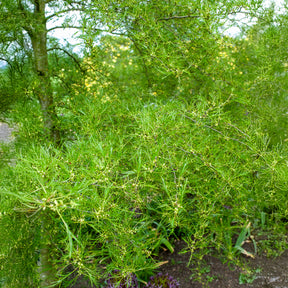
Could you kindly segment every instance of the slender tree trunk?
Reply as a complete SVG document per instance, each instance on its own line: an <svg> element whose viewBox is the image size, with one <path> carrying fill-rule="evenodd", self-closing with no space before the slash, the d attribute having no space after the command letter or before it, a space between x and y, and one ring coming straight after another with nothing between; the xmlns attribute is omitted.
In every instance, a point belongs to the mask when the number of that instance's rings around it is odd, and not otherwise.
<svg viewBox="0 0 288 288"><path fill-rule="evenodd" d="M56 274L55 268L54 270L50 261L50 254L49 247L47 244L47 246L40 249L40 259L38 272L40 277L40 286L41 288L54 287L56 288L57 286L52 283L55 282L55 272Z"/></svg>
<svg viewBox="0 0 288 288"><path fill-rule="evenodd" d="M37 74L38 79L38 83L36 92L40 103L43 116L44 132L50 140L56 143L59 143L59 131L57 128L57 116L54 103L53 94L49 71L48 55L47 50L47 31L45 13L45 0L35 0L34 19L29 35L31 39L33 51L35 69Z"/></svg>
<svg viewBox="0 0 288 288"><path fill-rule="evenodd" d="M38 270L40 281L40 287L42 288L53 287L55 288L59 286L52 284L56 282L56 274L57 270L53 265L51 257L54 257L51 254L52 249L50 233L51 229L51 225L48 224L50 220L48 212L44 212L44 210L42 214L41 233L41 240L39 266Z"/></svg>
<svg viewBox="0 0 288 288"><path fill-rule="evenodd" d="M35 70L38 78L36 91L40 104L43 115L44 134L45 134L47 138L57 144L59 143L59 133L57 127L57 116L54 103L52 86L50 78L48 58L47 47L47 31L45 13L46 0L34 0L34 9L33 20L31 24L31 29L27 30L31 39L33 51ZM42 235L40 251L40 261L39 265L40 287L57 287L53 285L56 279L56 270L51 262L52 257L51 252L51 246L49 242L49 219L43 215L41 236Z"/></svg>

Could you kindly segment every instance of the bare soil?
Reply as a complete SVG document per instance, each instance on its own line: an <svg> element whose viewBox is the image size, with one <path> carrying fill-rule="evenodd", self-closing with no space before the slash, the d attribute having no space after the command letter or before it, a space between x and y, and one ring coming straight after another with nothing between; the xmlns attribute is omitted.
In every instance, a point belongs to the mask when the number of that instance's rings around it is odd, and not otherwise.
<svg viewBox="0 0 288 288"><path fill-rule="evenodd" d="M174 242L175 248L173 255L168 251L163 251L160 255L160 261L168 261L168 263L160 267L159 271L166 273L177 279L180 283L180 287L187 288L201 288L205 287L216 288L244 288L248 287L259 288L288 288L288 251L285 251L282 255L275 258L268 258L263 255L256 255L254 259L249 259L244 256L240 259L244 266L249 267L254 273L248 275L245 270L226 263L222 263L219 257L207 256L202 260L203 264L201 271L201 279L195 275L195 271L193 271L193 266L187 267L187 263L189 262L190 254L188 253L183 254L179 253L187 245L182 241ZM240 282L253 282L240 284Z"/></svg>
<svg viewBox="0 0 288 288"><path fill-rule="evenodd" d="M159 268L157 272L167 273L179 282L181 288L288 288L288 250L276 258L269 258L263 255L257 255L254 259L243 257L239 260L243 265L241 267L226 263L222 263L219 256L205 256L201 262L200 268L198 276L196 266L192 265L188 267L190 257L190 253L181 253L186 246L184 241L179 240L174 243L174 254L167 250L160 253L158 261L167 262ZM77 282L70 288L95 288L95 286L90 286L89 281L79 277ZM251 274L247 274L248 267L254 272Z"/></svg>

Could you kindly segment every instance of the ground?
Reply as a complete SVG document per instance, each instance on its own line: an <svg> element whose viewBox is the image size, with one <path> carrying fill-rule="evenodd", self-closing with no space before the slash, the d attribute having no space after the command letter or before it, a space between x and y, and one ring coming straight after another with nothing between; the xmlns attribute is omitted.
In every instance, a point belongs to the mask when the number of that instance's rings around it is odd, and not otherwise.
<svg viewBox="0 0 288 288"><path fill-rule="evenodd" d="M283 254L276 258L268 258L262 255L256 255L255 259L249 259L243 256L241 260L255 273L248 275L240 268L236 268L230 265L222 263L218 258L211 256L207 256L203 258L202 279L202 284L193 279L193 266L188 268L187 265L190 255L189 253L183 254L178 253L185 247L185 243L182 241L178 241L174 243L176 249L172 255L169 251L163 251L160 255L160 261L170 261L161 267L160 271L168 274L179 280L181 288L200 288L204 287L217 288L244 288L248 287L259 288L288 288L288 251L285 251ZM240 284L240 282L248 282L253 280L254 277L256 279L250 284L246 283Z"/></svg>
<svg viewBox="0 0 288 288"><path fill-rule="evenodd" d="M186 246L184 241L179 240L174 243L174 253L172 253L168 250L160 252L159 261L167 263L159 268L158 272L167 273L171 276L179 281L181 288L288 288L288 250L276 258L269 258L263 255L256 255L254 259L249 259L244 256L241 256L240 261L247 269L249 267L252 274L247 275L244 268L236 267L220 261L219 257L207 256L201 261L201 277L197 278L195 269L194 271L195 266L186 267L189 261L190 255L189 253L180 253ZM70 288L92 288L85 279L79 279L79 281Z"/></svg>

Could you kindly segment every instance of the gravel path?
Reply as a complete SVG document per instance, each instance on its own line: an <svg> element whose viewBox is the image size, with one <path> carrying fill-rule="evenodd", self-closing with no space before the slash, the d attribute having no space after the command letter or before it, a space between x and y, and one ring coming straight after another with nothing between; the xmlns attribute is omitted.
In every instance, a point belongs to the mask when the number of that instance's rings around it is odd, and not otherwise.
<svg viewBox="0 0 288 288"><path fill-rule="evenodd" d="M13 129L8 126L8 124L1 122L0 123L0 142L8 142L12 139L11 134L12 133Z"/></svg>

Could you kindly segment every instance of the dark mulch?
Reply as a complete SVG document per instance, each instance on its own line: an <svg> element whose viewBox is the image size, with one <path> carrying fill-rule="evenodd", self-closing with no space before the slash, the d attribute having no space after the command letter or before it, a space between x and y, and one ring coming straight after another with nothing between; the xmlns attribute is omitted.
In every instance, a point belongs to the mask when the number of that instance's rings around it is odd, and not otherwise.
<svg viewBox="0 0 288 288"><path fill-rule="evenodd" d="M179 280L181 288L201 288L205 287L218 288L244 288L248 287L259 288L288 288L288 250L280 256L274 259L259 255L253 259L249 259L243 256L241 260L243 264L243 269L221 262L218 257L206 256L203 259L203 265L200 269L202 273L200 283L196 281L197 275L193 266L187 267L189 260L190 254L188 253L183 254L178 252L185 248L185 244L182 240L175 243L175 251L172 255L169 251L162 252L159 258L163 261L170 261L165 265L161 266L160 271L168 274ZM250 267L254 272L253 274L248 276L245 272L244 267ZM257 278L250 284L246 283L240 284L240 274L243 282L248 282L254 278Z"/></svg>
<svg viewBox="0 0 288 288"><path fill-rule="evenodd" d="M222 263L219 257L213 256L205 256L201 262L199 274L197 272L196 266L187 266L190 257L190 253L180 253L186 246L185 242L179 240L174 243L175 252L162 251L159 256L159 261L168 263L162 265L158 270L160 272L167 273L171 276L179 281L181 288L247 288L288 288L288 250L276 258L268 258L265 256L257 255L254 259L246 258L244 255L240 260L243 265L237 267L227 263ZM75 284L72 288L92 287L83 279ZM249 267L254 273L246 276L245 268ZM240 276L242 273L242 282L253 280L251 284L247 283L240 284Z"/></svg>

